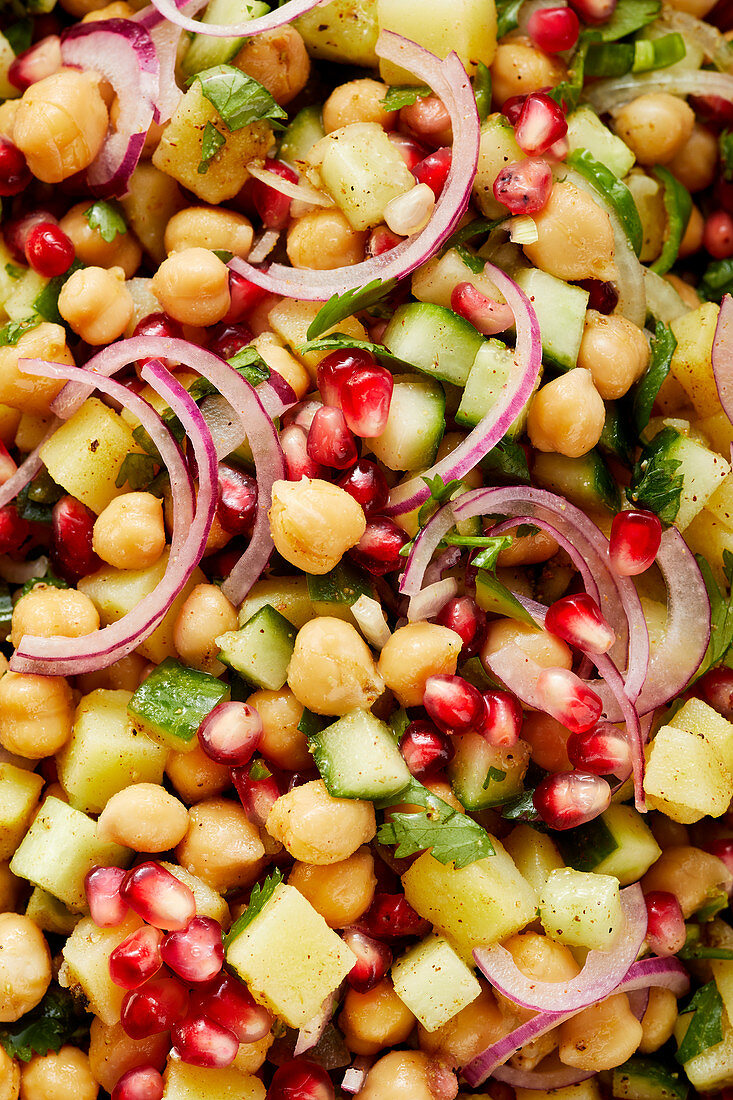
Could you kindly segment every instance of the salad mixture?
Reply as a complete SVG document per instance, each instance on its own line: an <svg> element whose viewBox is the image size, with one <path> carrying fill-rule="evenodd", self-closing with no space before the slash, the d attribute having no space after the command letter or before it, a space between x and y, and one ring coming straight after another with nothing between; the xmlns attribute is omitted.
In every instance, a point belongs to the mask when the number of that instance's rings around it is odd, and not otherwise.
<svg viewBox="0 0 733 1100"><path fill-rule="evenodd" d="M672 1100L733 1092L733 602L733 6L723 0L345 0L152 0L6 0L0 43L0 1100L448 1100L472 1096L495 1100Z"/></svg>

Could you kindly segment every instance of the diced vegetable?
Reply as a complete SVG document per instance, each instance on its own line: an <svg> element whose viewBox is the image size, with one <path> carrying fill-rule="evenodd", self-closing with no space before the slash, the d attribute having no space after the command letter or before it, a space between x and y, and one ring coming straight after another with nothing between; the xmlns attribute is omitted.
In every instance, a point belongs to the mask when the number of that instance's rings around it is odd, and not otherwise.
<svg viewBox="0 0 733 1100"><path fill-rule="evenodd" d="M435 1031L478 997L482 989L475 976L444 938L430 937L406 951L392 966L392 978L396 994L404 1001L428 1032Z"/></svg>
<svg viewBox="0 0 733 1100"><path fill-rule="evenodd" d="M604 950L610 949L625 923L620 900L618 880L611 876L579 871L568 867L550 872L541 894L539 904L540 919L547 934L555 940L573 946Z"/></svg>

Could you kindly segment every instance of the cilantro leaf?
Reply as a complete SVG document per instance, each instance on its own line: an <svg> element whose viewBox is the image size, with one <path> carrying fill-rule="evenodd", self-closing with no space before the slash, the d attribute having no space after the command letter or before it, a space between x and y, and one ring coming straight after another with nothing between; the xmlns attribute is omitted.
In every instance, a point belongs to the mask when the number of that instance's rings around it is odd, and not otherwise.
<svg viewBox="0 0 733 1100"><path fill-rule="evenodd" d="M711 981L696 991L686 1008L682 1009L680 1014L695 1013L675 1056L677 1061L682 1064L709 1048L722 1041L722 1000L715 982Z"/></svg>
<svg viewBox="0 0 733 1100"><path fill-rule="evenodd" d="M733 132L726 129L720 132L718 142L722 174L727 181L733 180Z"/></svg>
<svg viewBox="0 0 733 1100"><path fill-rule="evenodd" d="M138 491L145 490L155 478L157 471L157 463L151 455L129 452L125 457L116 477L115 486L121 489L127 481L131 491Z"/></svg>
<svg viewBox="0 0 733 1100"><path fill-rule="evenodd" d="M676 440L678 433L672 428L666 427L645 447L633 470L631 483L626 492L628 500L633 504L654 511L665 524L672 524L679 510L684 479L682 474L677 472L682 462L666 457L667 448Z"/></svg>
<svg viewBox="0 0 733 1100"><path fill-rule="evenodd" d="M489 769L488 773L483 785L483 790L488 789L492 781L501 782L506 778L506 772L491 765Z"/></svg>
<svg viewBox="0 0 733 1100"><path fill-rule="evenodd" d="M51 1051L57 1052L66 1042L75 1045L83 1044L88 1035L90 1017L79 1013L72 996L66 991L54 985L50 987L38 1006L14 1023L0 1024L0 1044L9 1056L27 1062L36 1054L45 1055Z"/></svg>
<svg viewBox="0 0 733 1100"><path fill-rule="evenodd" d="M414 371L414 365L407 362L394 355L384 346L355 338L340 332L336 332L321 336L302 345L298 349L299 354L303 355L312 352L330 351L354 348L367 351L377 359L393 365L399 368Z"/></svg>
<svg viewBox="0 0 733 1100"><path fill-rule="evenodd" d="M71 275L86 265L75 259L64 274L51 278L32 303L33 310L44 320L61 325L64 321L58 310L58 300L62 287Z"/></svg>
<svg viewBox="0 0 733 1100"><path fill-rule="evenodd" d="M699 679L708 669L724 661L728 663L726 656L733 642L733 604L719 586L707 561L700 555L695 556L707 589L711 611L711 631L709 644L704 658L695 675L695 680ZM731 555L729 551L725 551L725 559L726 573L730 582Z"/></svg>
<svg viewBox="0 0 733 1100"><path fill-rule="evenodd" d="M201 159L197 170L200 175L206 174L208 170L210 162L219 150L226 142L225 136L209 121L207 121L203 132L202 138Z"/></svg>
<svg viewBox="0 0 733 1100"><path fill-rule="evenodd" d="M18 321L10 321L0 328L0 346L15 346L26 332L36 327L40 324L40 318L34 316Z"/></svg>
<svg viewBox="0 0 733 1100"><path fill-rule="evenodd" d="M9 277L17 280L23 277L23 275L27 272L27 268L18 266L8 262L5 266L5 270Z"/></svg>
<svg viewBox="0 0 733 1100"><path fill-rule="evenodd" d="M237 68L222 63L198 73L188 79L188 86L198 79L204 97L213 105L230 131L236 131L256 121L268 120L280 126L279 120L287 118L287 114L263 85Z"/></svg>
<svg viewBox="0 0 733 1100"><path fill-rule="evenodd" d="M433 477L423 477L423 480L430 491L430 496L421 506L418 512L418 522L421 527L425 525L433 513L450 499L463 485L458 479L445 483L439 474Z"/></svg>
<svg viewBox="0 0 733 1100"><path fill-rule="evenodd" d="M388 721L389 727L396 742L399 743L410 723L410 719L405 709L402 706L392 713Z"/></svg>
<svg viewBox="0 0 733 1100"><path fill-rule="evenodd" d="M261 781L270 777L272 773L263 760L258 758L252 762L248 773L249 779L256 782Z"/></svg>
<svg viewBox="0 0 733 1100"><path fill-rule="evenodd" d="M4 36L12 47L13 51L16 56L30 47L32 39L33 27L33 21L29 18L24 18L3 29Z"/></svg>
<svg viewBox="0 0 733 1100"><path fill-rule="evenodd" d="M497 29L496 34L498 39L503 37L518 26L518 16L523 0L498 0L496 5L497 21Z"/></svg>
<svg viewBox="0 0 733 1100"><path fill-rule="evenodd" d="M454 232L443 245L441 251L441 256L451 249L456 248L477 237L487 235L504 223L507 218L493 219L483 217L474 219ZM465 253L461 253L465 263ZM482 271L484 265L482 260Z"/></svg>
<svg viewBox="0 0 733 1100"><path fill-rule="evenodd" d="M474 556L471 562L472 566L478 569L488 570L492 572L496 570L498 557L502 550L510 548L514 541L513 535L505 535L503 536L487 536L481 541L487 544L479 553Z"/></svg>
<svg viewBox="0 0 733 1100"><path fill-rule="evenodd" d="M492 475L492 484L515 483L530 484L530 476L527 455L521 444L505 438L498 442L481 461L481 468L486 472Z"/></svg>
<svg viewBox="0 0 733 1100"><path fill-rule="evenodd" d="M388 296L397 285L397 279L383 280L377 278L363 287L347 291L341 295L335 294L325 302L310 324L306 334L308 342L314 340L354 313L368 308Z"/></svg>
<svg viewBox="0 0 733 1100"><path fill-rule="evenodd" d="M473 80L473 90L480 121L483 122L488 116L491 110L492 86L491 74L489 69L483 62L479 61L477 67Z"/></svg>
<svg viewBox="0 0 733 1100"><path fill-rule="evenodd" d="M567 114L578 106L583 89L584 78L585 60L591 41L582 34L571 65L569 79L561 82L547 94L559 104Z"/></svg>
<svg viewBox="0 0 733 1100"><path fill-rule="evenodd" d="M97 200L83 213L91 229L98 229L104 241L110 244L117 235L127 233L127 224L123 213L118 204L104 200Z"/></svg>
<svg viewBox="0 0 733 1100"><path fill-rule="evenodd" d="M637 434L641 434L648 424L654 402L664 381L669 373L671 360L677 345L677 341L670 327L661 322L657 322L655 334L651 341L651 357L649 367L635 389L633 400L632 416Z"/></svg>
<svg viewBox="0 0 733 1100"><path fill-rule="evenodd" d="M602 41L610 42L623 38L639 30L656 19L661 11L661 0L620 0L609 20L601 26L594 29L594 33L599 36Z"/></svg>
<svg viewBox="0 0 733 1100"><path fill-rule="evenodd" d="M212 249L213 252L223 263L228 264L233 257L233 253L231 251L223 249Z"/></svg>
<svg viewBox="0 0 733 1100"><path fill-rule="evenodd" d="M431 94L431 89L424 85L394 85L389 88L381 103L385 110L391 112L414 104L418 98L426 97Z"/></svg>
<svg viewBox="0 0 733 1100"><path fill-rule="evenodd" d="M247 908L234 923L224 939L225 947L234 940L264 909L274 894L277 888L283 881L284 876L281 870L277 869L267 877L262 885L256 884L251 892Z"/></svg>
<svg viewBox="0 0 733 1100"><path fill-rule="evenodd" d="M457 869L495 854L489 834L473 819L455 810L413 778L407 788L380 804L382 808L405 802L424 806L426 813L396 813L379 828L377 840L387 846L397 845L395 856L401 858L430 848L435 859L443 863L453 863Z"/></svg>
<svg viewBox="0 0 733 1100"><path fill-rule="evenodd" d="M228 364L241 374L254 386L270 378L270 370L265 361L255 347L248 345L239 350L234 356L227 360Z"/></svg>
<svg viewBox="0 0 733 1100"><path fill-rule="evenodd" d="M501 815L503 819L516 822L529 823L538 827L542 827L542 821L533 803L534 789L529 789L503 805Z"/></svg>
<svg viewBox="0 0 733 1100"><path fill-rule="evenodd" d="M308 738L318 735L328 724L328 720L322 716L318 715L306 708L304 709L297 727L298 731L304 734Z"/></svg>

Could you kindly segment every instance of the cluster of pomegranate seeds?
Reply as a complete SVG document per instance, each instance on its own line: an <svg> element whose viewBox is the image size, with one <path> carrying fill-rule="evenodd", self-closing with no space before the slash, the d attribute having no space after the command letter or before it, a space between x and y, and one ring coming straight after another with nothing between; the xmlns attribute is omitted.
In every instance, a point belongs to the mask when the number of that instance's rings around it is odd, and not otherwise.
<svg viewBox="0 0 733 1100"><path fill-rule="evenodd" d="M673 956L685 945L686 935L686 927L680 904L675 894L664 891L655 891L647 894L645 898L648 918L647 931L647 940L650 951L661 956Z"/></svg>
<svg viewBox="0 0 733 1100"><path fill-rule="evenodd" d="M358 993L367 993L382 981L386 975L392 962L393 954L388 946L356 928L348 928L343 932L342 937L347 946L351 949L358 959L347 976L348 985Z"/></svg>
<svg viewBox="0 0 733 1100"><path fill-rule="evenodd" d="M440 674L429 677L426 682L423 703L428 715L439 728L447 733L463 733L481 726L485 713L485 702L479 690L460 676L447 674Z"/></svg>
<svg viewBox="0 0 733 1100"><path fill-rule="evenodd" d="M57 573L71 584L76 583L80 578L96 571L102 566L102 562L93 549L93 529L96 516L80 501L69 495L65 495L54 505L52 513L50 552L51 561Z"/></svg>
<svg viewBox="0 0 733 1100"><path fill-rule="evenodd" d="M189 994L187 988L168 971L161 969L156 976L150 979L138 988L128 991L122 1001L121 1014L121 1023L124 1030L131 1039L140 1040L169 1030L185 1016L188 1008Z"/></svg>
<svg viewBox="0 0 733 1100"><path fill-rule="evenodd" d="M527 28L529 36L538 48L548 53L559 53L573 48L577 41L579 33L579 23L578 16L572 8L564 7L555 8L541 8L534 10L529 19Z"/></svg>
<svg viewBox="0 0 733 1100"><path fill-rule="evenodd" d="M418 778L440 770L452 760L455 752L453 744L447 735L436 728L431 722L417 719L409 724L400 741L400 751L411 774Z"/></svg>
<svg viewBox="0 0 733 1100"><path fill-rule="evenodd" d="M217 518L223 530L233 535L250 533L256 519L258 495L257 483L254 477L237 467L219 462L217 477L218 485Z"/></svg>
<svg viewBox="0 0 733 1100"><path fill-rule="evenodd" d="M459 634L463 641L460 658L465 659L476 655L484 641L486 634L487 621L485 612L476 604L475 600L468 596L453 597L443 605L435 620L438 624L446 627Z"/></svg>
<svg viewBox="0 0 733 1100"><path fill-rule="evenodd" d="M102 866L96 866L87 873L85 880L85 891L92 919L98 927L115 927L122 923L128 912L128 906L121 896L120 889L127 873L123 868Z"/></svg>
<svg viewBox="0 0 733 1100"><path fill-rule="evenodd" d="M506 166L498 173L493 185L494 197L508 209L511 214L518 215L539 213L546 205L552 189L552 172L547 160L537 157L532 157Z"/></svg>
<svg viewBox="0 0 733 1100"><path fill-rule="evenodd" d="M13 553L19 549L31 533L30 524L19 515L14 505L5 505L0 510L0 553Z"/></svg>
<svg viewBox="0 0 733 1100"><path fill-rule="evenodd" d="M631 510L618 513L613 519L610 537L609 555L612 568L621 576L634 576L645 572L654 562L660 548L662 532L661 522L656 514L643 510Z"/></svg>
<svg viewBox="0 0 733 1100"><path fill-rule="evenodd" d="M340 408L332 405L324 405L319 408L315 414L308 431L306 448L308 457L316 464L340 470L347 469L357 461L358 454L354 437L347 425L344 414Z"/></svg>
<svg viewBox="0 0 733 1100"><path fill-rule="evenodd" d="M113 1089L111 1095L111 1100L162 1100L165 1084L161 1074L154 1066L140 1066L127 1071L119 1080Z"/></svg>
<svg viewBox="0 0 733 1100"><path fill-rule="evenodd" d="M319 390L325 405L340 409L343 414L345 424L349 431L360 438L370 438L381 434L386 426L393 392L393 377L390 371L376 363L370 353L357 349L350 349L342 351L334 351L320 362L317 373ZM338 468L344 468L356 461L356 456L352 462Z"/></svg>
<svg viewBox="0 0 733 1100"><path fill-rule="evenodd" d="M167 931L184 929L195 915L195 898L190 888L155 861L146 861L127 873L120 887L120 895L130 908L149 924Z"/></svg>
<svg viewBox="0 0 733 1100"><path fill-rule="evenodd" d="M394 571L400 567L404 560L401 556L402 549L409 541L409 536L391 519L384 516L371 516L367 521L366 528L359 541L349 552L350 557L371 574L380 576Z"/></svg>
<svg viewBox="0 0 733 1100"><path fill-rule="evenodd" d="M599 776L578 771L548 775L538 786L533 794L533 802L535 809L545 824L551 828L560 831L574 828L594 819L606 810L610 804L611 790L607 781Z"/></svg>
<svg viewBox="0 0 733 1100"><path fill-rule="evenodd" d="M272 1023L272 1018L268 1010L254 1000L245 984L222 970L214 979L201 988L192 990L190 1005L192 1012L228 1029L240 1043L252 1043L258 1041L268 1034Z"/></svg>
<svg viewBox="0 0 733 1100"><path fill-rule="evenodd" d="M627 776L631 769L631 752L629 742L617 728L610 723L604 722L583 733L572 733L567 742L567 754L574 767L601 776L610 775Z"/></svg>
<svg viewBox="0 0 733 1100"><path fill-rule="evenodd" d="M354 498L362 507L366 516L370 516L381 511L386 504L389 496L389 487L384 475L375 462L368 459L360 459L355 465L338 479L336 484Z"/></svg>
<svg viewBox="0 0 733 1100"><path fill-rule="evenodd" d="M567 134L567 122L561 107L545 92L533 92L524 99L519 116L514 127L517 144L529 157L537 157L547 152Z"/></svg>
<svg viewBox="0 0 733 1100"><path fill-rule="evenodd" d="M326 1071L316 1064L303 1059L298 1059L286 1063L277 1069L267 1093L267 1100L334 1100L335 1096L333 1085Z"/></svg>
<svg viewBox="0 0 733 1100"><path fill-rule="evenodd" d="M556 636L587 653L602 654L608 652L615 640L615 633L603 616L595 600L585 592L563 597L550 606L545 619L545 629Z"/></svg>
<svg viewBox="0 0 733 1100"><path fill-rule="evenodd" d="M492 335L504 331L513 324L514 316L509 306L496 302L481 292L470 282L457 283L451 293L451 310L465 319L484 335Z"/></svg>
<svg viewBox="0 0 733 1100"><path fill-rule="evenodd" d="M256 179L251 180L251 198L264 227L268 229L281 230L286 227L290 218L290 210L292 199L281 192ZM281 161L269 158L264 161L263 167L283 179L293 184L298 184L298 175L290 166Z"/></svg>
<svg viewBox="0 0 733 1100"><path fill-rule="evenodd" d="M260 743L263 729L261 717L255 708L246 703L237 701L228 701L219 704L206 716L198 730L198 739L202 749L215 762L233 767L241 767L249 761Z"/></svg>
<svg viewBox="0 0 733 1100"><path fill-rule="evenodd" d="M601 699L572 671L562 668L548 668L541 671L537 679L536 689L541 708L573 732L581 733L594 727L601 716L603 705Z"/></svg>
<svg viewBox="0 0 733 1100"><path fill-rule="evenodd" d="M35 225L28 235L25 244L25 255L29 266L41 276L51 278L62 275L69 269L75 258L75 250L71 240L57 224L52 222L42 222Z"/></svg>
<svg viewBox="0 0 733 1100"><path fill-rule="evenodd" d="M430 187L436 198L440 197L450 171L452 160L452 150L448 147L443 147L430 153L413 167L412 171L418 183L425 183Z"/></svg>
<svg viewBox="0 0 733 1100"><path fill-rule="evenodd" d="M522 707L518 699L509 692L497 690L485 692L483 696L486 710L484 720L479 729L483 737L493 746L500 749L507 749L513 747L520 737L524 716Z"/></svg>
<svg viewBox="0 0 733 1100"><path fill-rule="evenodd" d="M30 184L32 177L24 155L11 141L4 136L0 136L0 196L5 197L18 194Z"/></svg>

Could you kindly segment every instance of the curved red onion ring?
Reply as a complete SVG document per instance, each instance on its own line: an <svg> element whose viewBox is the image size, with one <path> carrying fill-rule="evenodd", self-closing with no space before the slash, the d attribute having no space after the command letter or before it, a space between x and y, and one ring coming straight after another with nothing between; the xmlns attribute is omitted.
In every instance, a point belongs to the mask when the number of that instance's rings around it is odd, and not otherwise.
<svg viewBox="0 0 733 1100"><path fill-rule="evenodd" d="M338 991L334 991L326 997L317 1015L307 1023L299 1029L296 1043L293 1054L295 1058L316 1046L322 1037L332 1017L338 1001Z"/></svg>
<svg viewBox="0 0 733 1100"><path fill-rule="evenodd" d="M533 1070L521 1070L505 1064L495 1067L491 1075L493 1079L503 1082L515 1088L544 1091L569 1087L595 1076L595 1071L582 1071L562 1064L557 1056L549 1055ZM551 1062L551 1067L545 1068L545 1062Z"/></svg>
<svg viewBox="0 0 733 1100"><path fill-rule="evenodd" d="M462 1075L472 1088L480 1085L525 1044L539 1037L573 1016L582 1009L567 1011L556 1011L540 1013L489 1047L463 1068ZM620 993L656 986L671 989L678 998L689 989L689 979L682 965L674 958L663 958L653 957L633 963L613 992Z"/></svg>
<svg viewBox="0 0 733 1100"><path fill-rule="evenodd" d="M154 44L159 62L159 81L155 104L157 116L156 121L162 124L168 121L176 109L183 93L178 87L175 74L178 49L182 28L164 19L153 6L149 5L131 17L132 21L140 24L148 31ZM207 5L208 0L188 0L184 5L185 14L191 16L196 14Z"/></svg>
<svg viewBox="0 0 733 1100"><path fill-rule="evenodd" d="M729 420L733 423L733 299L728 293L722 297L712 348L711 359L713 372L718 393L722 407Z"/></svg>
<svg viewBox="0 0 733 1100"><path fill-rule="evenodd" d="M300 270L273 263L266 272L237 257L228 263L232 269L262 288L281 296L320 301L349 290L359 288L376 279L404 278L431 257L455 229L468 204L478 159L480 125L470 81L462 64L453 52L444 62L425 49L392 32L382 31L375 48L378 55L407 69L429 86L442 100L451 117L454 138L450 171L429 223L424 229L387 252L357 264L328 271ZM171 0L157 0L157 4L168 4Z"/></svg>
<svg viewBox="0 0 733 1100"><path fill-rule="evenodd" d="M116 129L108 135L99 154L86 171L86 179L93 194L119 197L127 192L130 178L140 158L149 128L154 119L159 88L160 67L154 43L147 29L139 23L126 19L110 19L88 23L77 23L62 36L61 53L64 64L99 73L111 84L117 96L119 107L119 117Z"/></svg>
<svg viewBox="0 0 733 1100"><path fill-rule="evenodd" d="M40 455L41 449L46 441L54 432L59 424L59 420L54 418L42 441L27 456L11 477L0 486L0 508L12 502L20 491L34 478L43 465Z"/></svg>
<svg viewBox="0 0 733 1100"><path fill-rule="evenodd" d="M410 601L408 612L408 622L415 622L431 618L437 615L446 603L458 594L458 584L455 578L445 578L436 581L424 588L414 597Z"/></svg>
<svg viewBox="0 0 733 1100"><path fill-rule="evenodd" d="M199 486L195 514L193 510L193 492L186 464L177 445L157 414L144 400L116 381L98 375L97 388L120 403L138 418L157 446L170 475L174 503L174 526L167 568L158 585L127 615L97 632L76 638L24 636L10 662L14 671L56 675L72 675L94 671L108 666L134 650L159 624L191 576L203 553L214 516L217 497L217 465L213 444L200 412L183 387L154 359L145 365L141 374L169 404L180 420L192 444L198 468ZM21 368L25 373L47 377L81 380L85 372L79 368L33 360L21 360Z"/></svg>
<svg viewBox="0 0 733 1100"><path fill-rule="evenodd" d="M318 6L323 0L291 0L268 14L249 21L237 24L203 24L184 15L181 10L186 5L178 0L151 0L154 6L162 16L181 29L218 38L254 36L280 27Z"/></svg>

